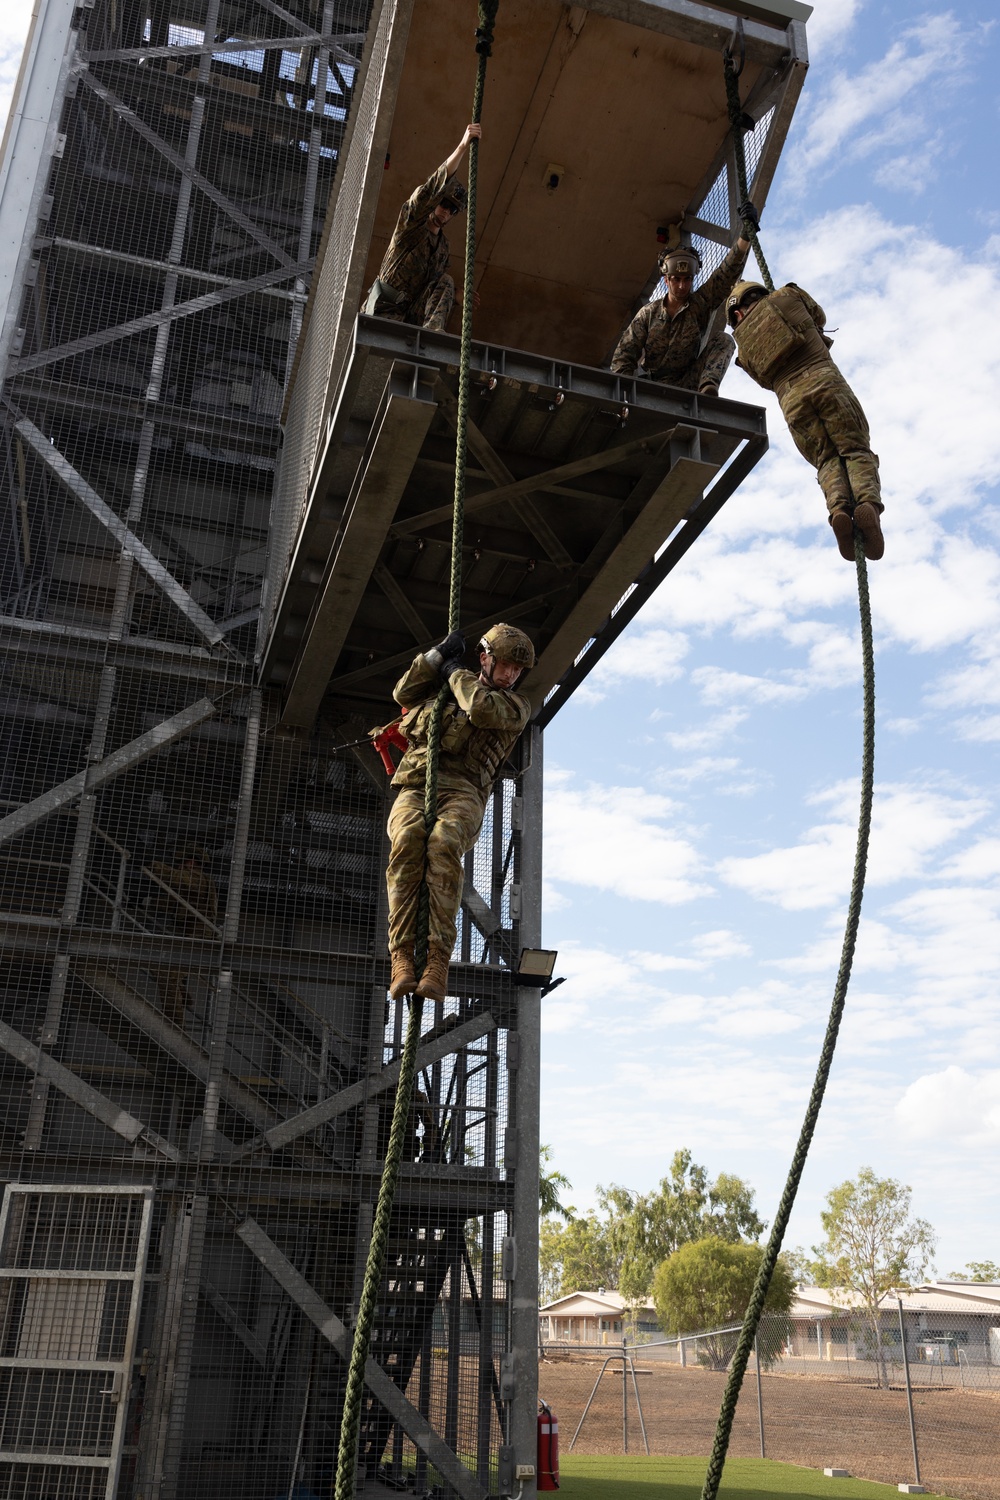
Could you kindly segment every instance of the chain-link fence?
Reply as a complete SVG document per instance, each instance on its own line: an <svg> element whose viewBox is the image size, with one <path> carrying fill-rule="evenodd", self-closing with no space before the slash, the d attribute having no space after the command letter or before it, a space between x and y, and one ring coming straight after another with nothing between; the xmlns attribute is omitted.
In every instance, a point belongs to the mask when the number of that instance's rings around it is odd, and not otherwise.
<svg viewBox="0 0 1000 1500"><path fill-rule="evenodd" d="M947 1320L890 1305L883 1309L877 1329L860 1314L843 1312L823 1321L765 1317L758 1337L758 1358L751 1358L736 1415L730 1450L732 1456L757 1456L894 1484L916 1484L966 1500L1000 1500L1000 1327L993 1329L990 1313L949 1314ZM733 1326L671 1340L596 1345L542 1344L538 1391L559 1419L563 1452L594 1454L628 1453L708 1457L728 1367L739 1329Z"/></svg>

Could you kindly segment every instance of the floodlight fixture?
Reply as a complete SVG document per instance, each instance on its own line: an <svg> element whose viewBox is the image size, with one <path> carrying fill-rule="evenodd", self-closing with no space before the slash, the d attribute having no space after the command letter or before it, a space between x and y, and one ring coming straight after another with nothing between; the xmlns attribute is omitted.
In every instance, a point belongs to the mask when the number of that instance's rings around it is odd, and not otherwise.
<svg viewBox="0 0 1000 1500"><path fill-rule="evenodd" d="M553 980L552 976L558 955L558 951L523 947L521 951L514 977L515 984L539 988L543 997L564 981L563 976Z"/></svg>

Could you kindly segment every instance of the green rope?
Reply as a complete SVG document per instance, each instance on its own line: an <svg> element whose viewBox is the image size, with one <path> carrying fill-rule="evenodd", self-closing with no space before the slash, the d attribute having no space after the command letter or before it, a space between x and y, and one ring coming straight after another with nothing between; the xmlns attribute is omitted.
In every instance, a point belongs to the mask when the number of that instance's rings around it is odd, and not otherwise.
<svg viewBox="0 0 1000 1500"><path fill-rule="evenodd" d="M855 544L863 656L863 735L860 814L853 877L844 940L829 1018L813 1086L791 1165L742 1327L725 1388L717 1428L702 1493L702 1500L716 1500L743 1378L806 1161L830 1073L852 967L862 902L871 818L874 772L874 735L875 701L873 641L868 583L862 538L856 533Z"/></svg>
<svg viewBox="0 0 1000 1500"><path fill-rule="evenodd" d="M423 1001L412 994L392 1118L354 1334L345 1391L334 1492L335 1500L355 1500L358 1454L365 1371L387 1256L390 1224L399 1168L403 1156L416 1072L416 1058L421 1030ZM470 142L464 282L456 439L455 483L449 601L449 631L458 630L460 620L474 273L478 140ZM443 711L450 691L446 684L437 695L428 723L424 818L428 838L437 818L439 748ZM481 120L487 62L490 55L499 0L480 0L476 47L478 62L472 117L474 124ZM416 973L422 973L427 961L429 942L429 894L425 877L420 887L414 958Z"/></svg>
<svg viewBox="0 0 1000 1500"><path fill-rule="evenodd" d="M702 1492L702 1500L716 1500L729 1445L732 1427L749 1356L754 1345L772 1278L806 1162L830 1074L852 968L862 904L870 830L874 777L874 735L875 713L874 660L869 590L862 536L854 532L863 661L863 730L860 809L853 877L843 945L826 1031L807 1108L780 1202L760 1266L726 1382L717 1427ZM740 201L747 202L748 192L743 136L745 128L739 98L738 73L728 48L723 57ZM744 237L750 239L768 292L775 290L753 226L744 221Z"/></svg>
<svg viewBox="0 0 1000 1500"><path fill-rule="evenodd" d="M739 92L738 73L731 51L727 47L723 59L728 111L733 136L736 172L740 204L747 202L749 195L744 144L746 125ZM743 237L751 242L761 275L768 292L776 290L759 243L759 236L753 225L744 220L742 230Z"/></svg>

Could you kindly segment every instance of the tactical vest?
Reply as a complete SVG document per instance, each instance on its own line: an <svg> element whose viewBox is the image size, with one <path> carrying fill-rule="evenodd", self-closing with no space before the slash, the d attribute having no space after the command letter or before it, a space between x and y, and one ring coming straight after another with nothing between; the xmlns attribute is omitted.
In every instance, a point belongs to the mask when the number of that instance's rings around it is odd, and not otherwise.
<svg viewBox="0 0 1000 1500"><path fill-rule="evenodd" d="M491 789L503 763L521 733L521 725L508 730L476 728L457 702L452 699L446 703L442 717L439 771L443 784L456 777L486 793ZM404 762L407 769L423 774L426 764L427 733L434 701L433 697L405 713L399 727L410 745Z"/></svg>
<svg viewBox="0 0 1000 1500"><path fill-rule="evenodd" d="M739 351L739 363L763 388L772 389L797 370L829 358L827 341L817 327L794 287L780 289L755 304L733 332Z"/></svg>

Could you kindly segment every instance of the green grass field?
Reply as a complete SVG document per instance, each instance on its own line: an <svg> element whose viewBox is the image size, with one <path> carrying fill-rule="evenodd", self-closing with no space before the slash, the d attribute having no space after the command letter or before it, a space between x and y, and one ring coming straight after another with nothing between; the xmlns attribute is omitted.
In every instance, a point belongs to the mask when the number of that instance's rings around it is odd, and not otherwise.
<svg viewBox="0 0 1000 1500"><path fill-rule="evenodd" d="M629 1456L593 1456L565 1455L561 1460L561 1487L559 1493L563 1500L653 1500L652 1487L669 1488L671 1500L698 1500L706 1468L705 1459ZM795 1500L891 1500L900 1500L895 1487L856 1479L829 1479L820 1471L765 1460L740 1458L727 1461L719 1500L760 1500L766 1496L780 1496Z"/></svg>

